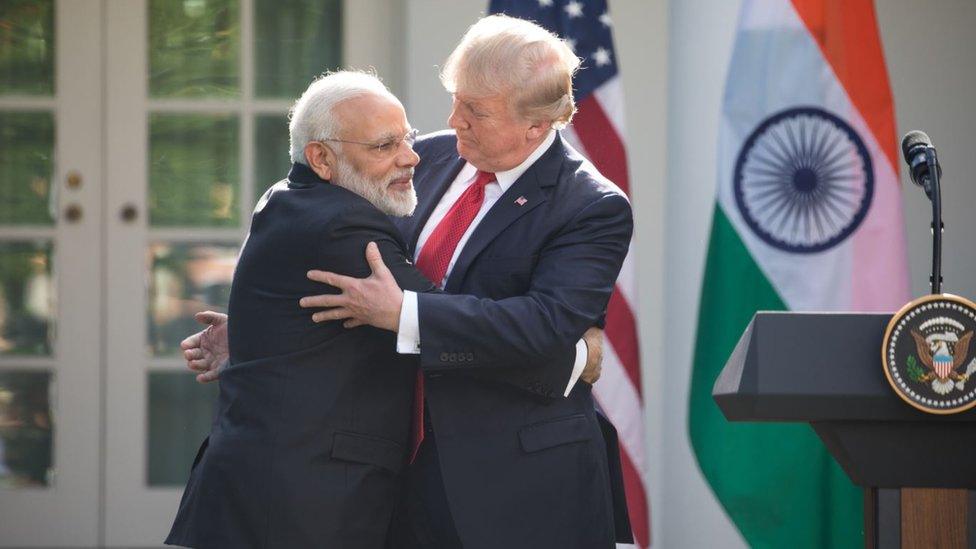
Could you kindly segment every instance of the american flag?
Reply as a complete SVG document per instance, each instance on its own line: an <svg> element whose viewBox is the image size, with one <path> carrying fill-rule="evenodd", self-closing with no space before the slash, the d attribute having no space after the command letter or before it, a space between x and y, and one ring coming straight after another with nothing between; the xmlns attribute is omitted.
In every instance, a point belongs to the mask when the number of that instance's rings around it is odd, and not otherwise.
<svg viewBox="0 0 976 549"><path fill-rule="evenodd" d="M584 155L608 178L629 194L629 181L626 152L623 140L624 130L623 94L612 40L612 24L606 0L491 0L489 11L533 21L564 38L582 60L582 65L574 80L575 95L578 111L571 126L562 131L563 136ZM640 363L636 319L636 279L633 241L608 306L602 377L593 389L599 405L618 430L626 494L635 539L640 547L648 547L650 540L649 511L645 487L646 469Z"/></svg>

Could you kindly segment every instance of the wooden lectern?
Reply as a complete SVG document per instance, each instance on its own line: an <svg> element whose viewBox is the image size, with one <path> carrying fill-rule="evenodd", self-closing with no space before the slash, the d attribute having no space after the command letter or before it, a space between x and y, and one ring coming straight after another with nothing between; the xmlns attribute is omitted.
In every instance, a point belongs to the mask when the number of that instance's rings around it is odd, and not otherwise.
<svg viewBox="0 0 976 549"><path fill-rule="evenodd" d="M955 415L941 416L924 413L902 401L887 382L881 364L882 339L891 314L758 312L745 331L714 386L713 396L728 421L808 422L854 483L864 488L865 546L870 549L907 548L976 548L976 408Z"/></svg>

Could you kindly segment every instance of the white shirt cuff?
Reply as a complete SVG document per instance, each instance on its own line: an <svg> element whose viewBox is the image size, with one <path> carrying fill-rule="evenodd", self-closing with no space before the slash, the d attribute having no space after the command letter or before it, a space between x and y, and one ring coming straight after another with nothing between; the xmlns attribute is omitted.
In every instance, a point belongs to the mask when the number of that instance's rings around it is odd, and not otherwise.
<svg viewBox="0 0 976 549"><path fill-rule="evenodd" d="M420 348L419 319L417 296L416 292L404 290L399 320L399 329L397 335L397 353L402 354L420 354Z"/></svg>
<svg viewBox="0 0 976 549"><path fill-rule="evenodd" d="M585 340L581 339L576 343L576 355L573 369L569 383L564 393L564 396L568 396L583 372L588 356L588 352Z"/></svg>

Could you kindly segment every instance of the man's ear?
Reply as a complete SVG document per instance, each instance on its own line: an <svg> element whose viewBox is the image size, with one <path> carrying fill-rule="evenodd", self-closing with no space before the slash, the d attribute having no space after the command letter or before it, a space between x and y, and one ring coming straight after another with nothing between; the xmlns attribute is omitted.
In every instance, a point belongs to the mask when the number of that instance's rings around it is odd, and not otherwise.
<svg viewBox="0 0 976 549"><path fill-rule="evenodd" d="M552 126L551 122L542 121L533 122L533 123L526 131L526 137L528 141L535 141L545 136Z"/></svg>
<svg viewBox="0 0 976 549"><path fill-rule="evenodd" d="M304 149L304 154L309 166L318 176L324 180L331 181L337 166L337 157L332 149L324 143L315 141L307 143Z"/></svg>

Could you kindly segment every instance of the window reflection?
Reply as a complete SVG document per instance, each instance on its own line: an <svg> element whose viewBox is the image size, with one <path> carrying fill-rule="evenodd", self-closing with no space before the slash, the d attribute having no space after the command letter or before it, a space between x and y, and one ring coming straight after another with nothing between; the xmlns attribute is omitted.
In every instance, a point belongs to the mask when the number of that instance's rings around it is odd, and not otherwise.
<svg viewBox="0 0 976 549"><path fill-rule="evenodd" d="M24 372L0 371L0 486L17 488L49 486L53 475L52 456L53 423L50 405L51 374L44 372Z"/></svg>
<svg viewBox="0 0 976 549"><path fill-rule="evenodd" d="M254 0L255 19L255 57L254 84L256 95L262 97L292 99L298 97L315 76L327 71L338 69L342 63L341 49L342 39L342 0Z"/></svg>
<svg viewBox="0 0 976 549"><path fill-rule="evenodd" d="M233 97L239 94L240 21L238 1L233 0L149 0L149 92L152 97Z"/></svg>
<svg viewBox="0 0 976 549"><path fill-rule="evenodd" d="M186 336L199 330L200 326L193 318L194 313L205 310L226 311L239 245L219 244L155 243L149 247L150 274L149 285L148 337L151 353L156 356L176 355L179 351L179 344Z"/></svg>
<svg viewBox="0 0 976 549"><path fill-rule="evenodd" d="M286 177L291 163L289 153L289 136L288 119L286 115L262 115L256 117L254 141L256 177L254 184L254 199L252 206L257 203L270 186Z"/></svg>
<svg viewBox="0 0 976 549"><path fill-rule="evenodd" d="M0 94L51 95L54 91L54 16L55 12L53 0L3 0L0 4Z"/></svg>
<svg viewBox="0 0 976 549"><path fill-rule="evenodd" d="M157 113L150 116L149 218L151 226L191 226L236 227L239 219L239 120L236 116L217 114L200 115Z"/></svg>
<svg viewBox="0 0 976 549"><path fill-rule="evenodd" d="M52 266L53 244L48 241L33 242L0 242L0 355L33 355L48 356L52 353L54 325L54 286L52 280Z"/></svg>
<svg viewBox="0 0 976 549"><path fill-rule="evenodd" d="M52 175L55 132L54 118L52 112L0 112L0 225L28 224L33 225L52 225L50 182Z"/></svg>
<svg viewBox="0 0 976 549"><path fill-rule="evenodd" d="M149 429L147 435L147 454L148 460L147 483L151 486L183 486L188 478L189 470L198 448L209 432L213 416L213 408L217 395L217 384L199 385L193 376L180 372L153 372L149 374L149 392L148 407Z"/></svg>

